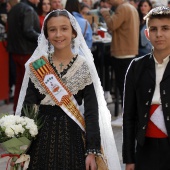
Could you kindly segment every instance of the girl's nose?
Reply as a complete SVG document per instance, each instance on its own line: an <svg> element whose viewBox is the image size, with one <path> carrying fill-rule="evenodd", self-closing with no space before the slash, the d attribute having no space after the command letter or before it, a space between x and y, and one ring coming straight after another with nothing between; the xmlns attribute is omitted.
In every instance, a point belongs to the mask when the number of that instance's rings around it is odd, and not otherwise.
<svg viewBox="0 0 170 170"><path fill-rule="evenodd" d="M59 30L56 31L56 35L57 37L61 36L61 31Z"/></svg>

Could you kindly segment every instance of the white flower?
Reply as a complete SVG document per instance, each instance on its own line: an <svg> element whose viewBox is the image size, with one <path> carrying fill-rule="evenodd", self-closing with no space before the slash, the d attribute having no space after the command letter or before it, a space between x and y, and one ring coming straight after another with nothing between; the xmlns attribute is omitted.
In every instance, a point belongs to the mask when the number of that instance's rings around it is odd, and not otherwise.
<svg viewBox="0 0 170 170"><path fill-rule="evenodd" d="M32 127L29 131L32 137L34 137L38 134L38 130L37 126L33 125L35 126L32 126Z"/></svg>
<svg viewBox="0 0 170 170"><path fill-rule="evenodd" d="M14 131L9 127L8 126L5 130L6 135L9 137L14 137Z"/></svg>
<svg viewBox="0 0 170 170"><path fill-rule="evenodd" d="M0 120L0 124L1 130L5 132L6 136L10 138L15 137L21 137L24 132L29 133L29 134L31 137L35 137L38 133L38 128L33 119L31 119L27 117L23 117L11 115L5 115L7 116L3 116ZM26 130L28 131L25 131Z"/></svg>
<svg viewBox="0 0 170 170"><path fill-rule="evenodd" d="M23 125L19 124L17 125L11 125L11 129L13 129L15 134L18 135L20 132L22 135L25 130L22 126Z"/></svg>

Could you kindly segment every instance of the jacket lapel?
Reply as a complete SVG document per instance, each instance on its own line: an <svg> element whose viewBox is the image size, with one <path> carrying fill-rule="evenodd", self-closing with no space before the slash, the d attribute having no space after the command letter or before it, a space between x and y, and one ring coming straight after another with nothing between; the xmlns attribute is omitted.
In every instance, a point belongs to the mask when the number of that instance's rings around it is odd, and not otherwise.
<svg viewBox="0 0 170 170"><path fill-rule="evenodd" d="M170 74L170 61L169 61L166 68L164 73L163 76L162 81L166 79Z"/></svg>
<svg viewBox="0 0 170 170"><path fill-rule="evenodd" d="M155 69L155 63L152 55L150 55L149 58L148 62L146 66L148 70L148 73L152 80L155 81L156 74Z"/></svg>

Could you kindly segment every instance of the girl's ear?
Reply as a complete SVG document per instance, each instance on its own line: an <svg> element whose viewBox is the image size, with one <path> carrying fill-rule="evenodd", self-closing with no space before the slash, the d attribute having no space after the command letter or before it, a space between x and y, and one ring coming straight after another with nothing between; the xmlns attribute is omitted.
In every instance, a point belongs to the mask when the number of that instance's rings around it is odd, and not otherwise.
<svg viewBox="0 0 170 170"><path fill-rule="evenodd" d="M144 32L147 39L150 41L149 34L149 33L148 29L145 29L145 32Z"/></svg>

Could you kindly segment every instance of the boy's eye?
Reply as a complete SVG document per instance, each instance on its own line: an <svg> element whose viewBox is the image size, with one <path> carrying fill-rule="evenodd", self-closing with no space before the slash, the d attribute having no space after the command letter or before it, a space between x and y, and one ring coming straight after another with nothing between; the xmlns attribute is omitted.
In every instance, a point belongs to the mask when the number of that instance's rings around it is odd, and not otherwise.
<svg viewBox="0 0 170 170"><path fill-rule="evenodd" d="M52 32L56 30L55 29L51 29L48 31Z"/></svg>
<svg viewBox="0 0 170 170"><path fill-rule="evenodd" d="M170 27L166 26L162 27L163 30L169 30L170 28Z"/></svg>
<svg viewBox="0 0 170 170"><path fill-rule="evenodd" d="M149 29L151 31L156 31L158 29L154 27Z"/></svg>

